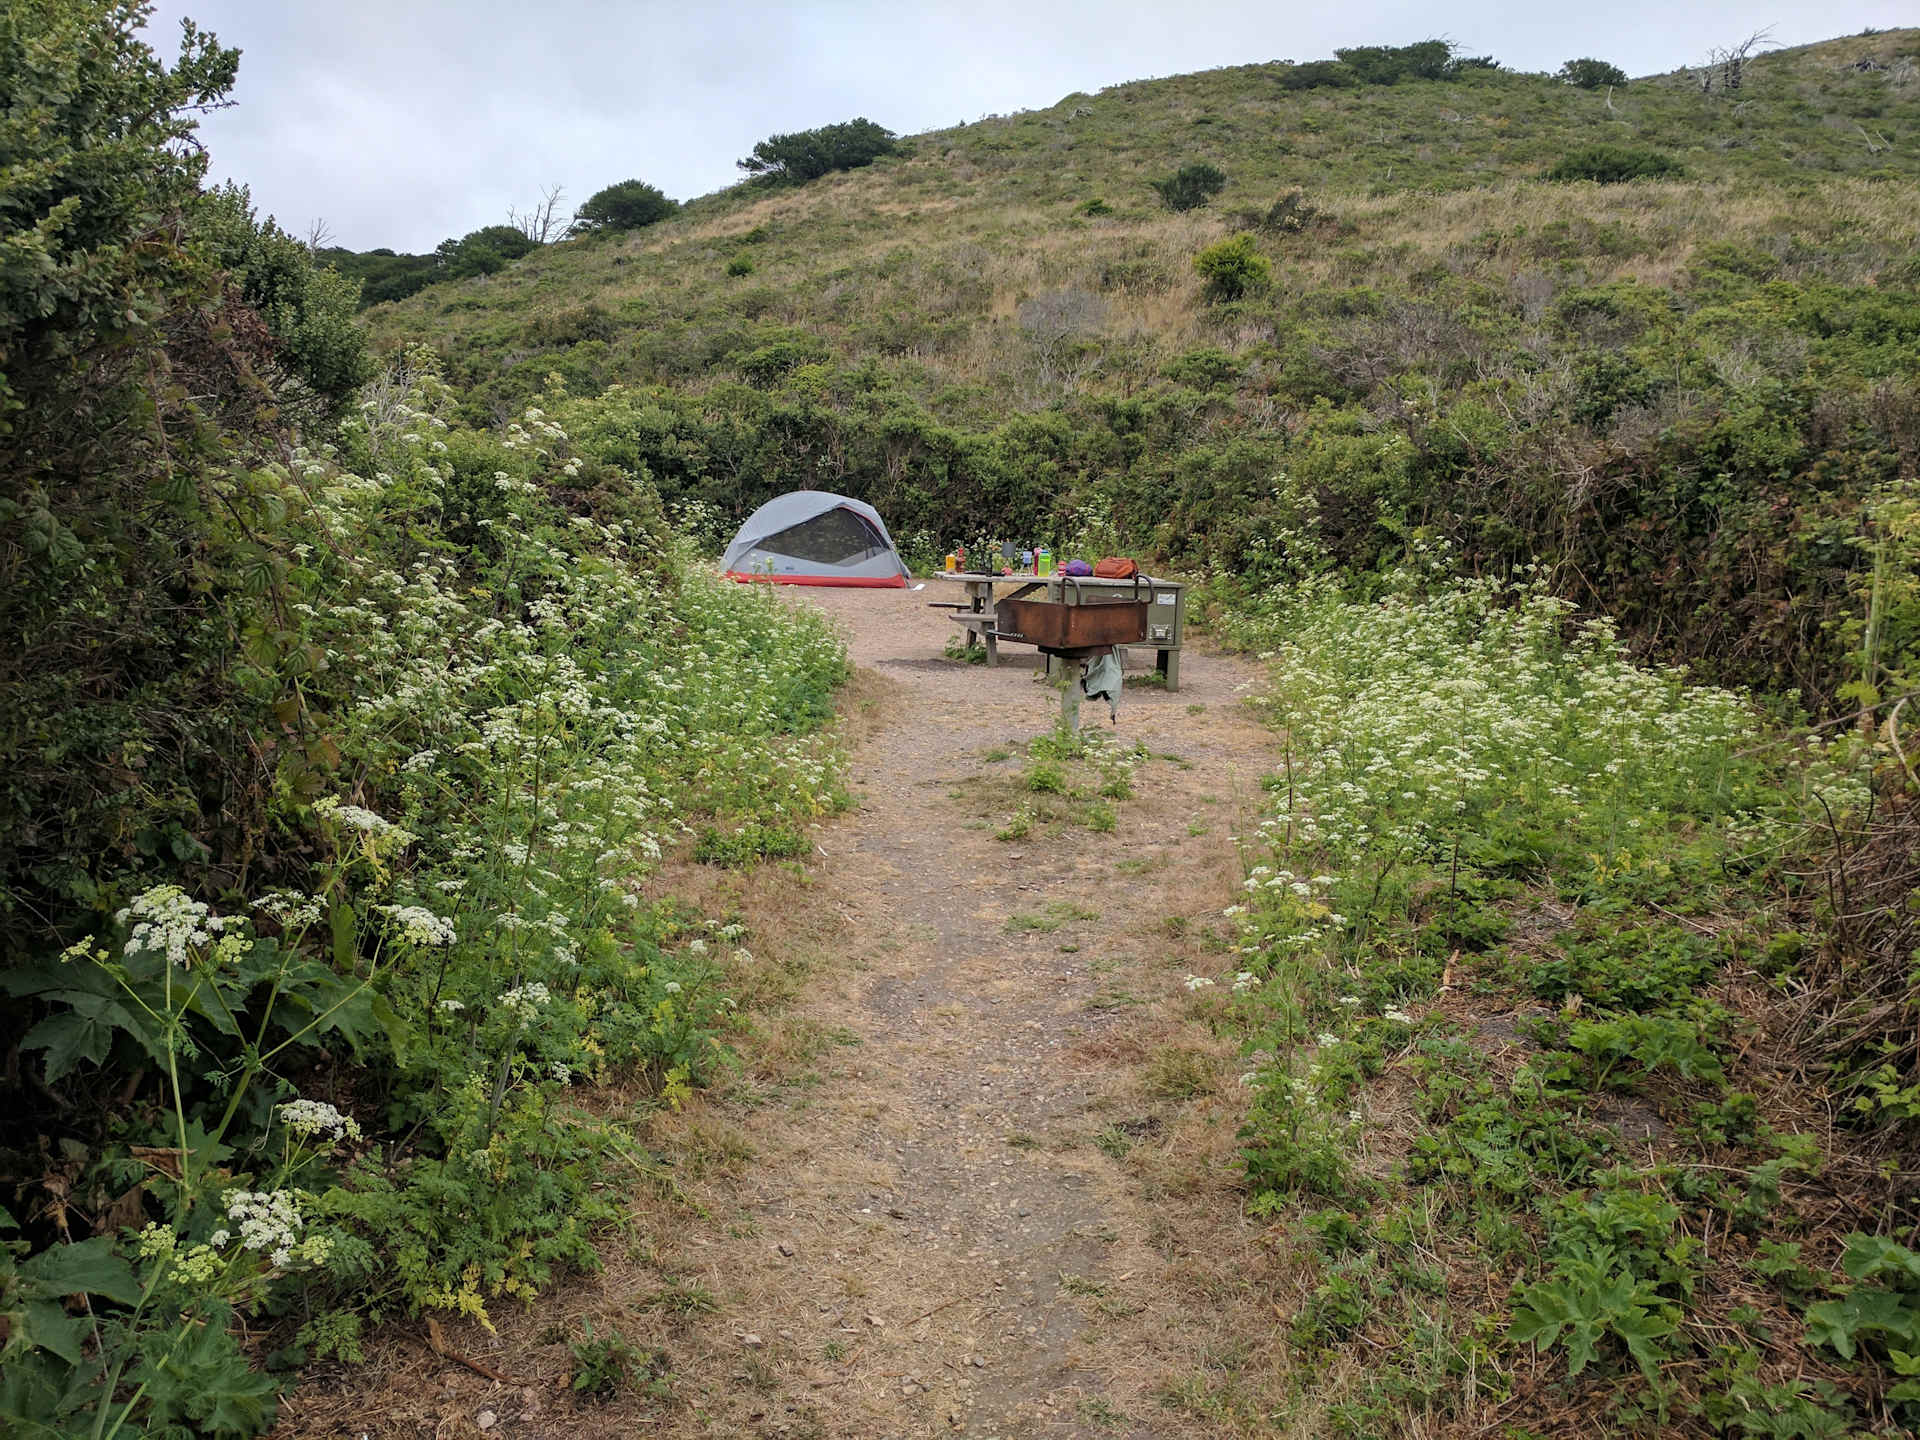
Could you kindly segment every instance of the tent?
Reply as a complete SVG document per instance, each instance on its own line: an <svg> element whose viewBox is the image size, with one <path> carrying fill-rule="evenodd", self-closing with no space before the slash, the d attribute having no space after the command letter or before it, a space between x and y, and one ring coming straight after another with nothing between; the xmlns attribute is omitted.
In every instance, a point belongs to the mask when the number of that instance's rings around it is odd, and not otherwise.
<svg viewBox="0 0 1920 1440"><path fill-rule="evenodd" d="M796 491L768 501L750 516L726 549L723 562L727 575L736 581L835 586L905 588L907 573L881 517L872 507L851 498L819 491Z"/></svg>

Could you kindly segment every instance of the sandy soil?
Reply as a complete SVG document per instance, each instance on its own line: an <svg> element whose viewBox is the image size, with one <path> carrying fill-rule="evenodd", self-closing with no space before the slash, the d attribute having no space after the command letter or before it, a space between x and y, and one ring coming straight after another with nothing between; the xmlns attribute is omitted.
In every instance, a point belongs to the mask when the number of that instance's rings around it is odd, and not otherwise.
<svg viewBox="0 0 1920 1440"><path fill-rule="evenodd" d="M358 1370L313 1380L287 1402L281 1434L891 1437L1153 1436L1261 1433L1286 1376L1277 1316L1290 1312L1292 1269L1271 1233L1240 1215L1233 1136L1245 1103L1234 1046L1213 1033L1226 988L1189 992L1187 975L1231 976L1223 908L1233 902L1240 870L1233 839L1253 816L1273 739L1241 703L1260 678L1253 664L1188 649L1180 693L1129 689L1114 738L1151 749L1109 835L1069 822L1010 841L995 838L1019 803L1026 743L1052 725L1059 703L1026 656L991 671L940 657L949 623L916 592L817 591L787 601L819 606L845 626L858 674L846 702L857 809L817 830L818 851L804 874L767 866L749 876L685 867L663 881L709 907L745 916L769 1011L742 1045L745 1073L656 1124L649 1142L675 1165L676 1185L636 1192L633 1233L610 1244L605 1272L568 1283L529 1312L497 1315L498 1332L446 1323L437 1352L411 1327ZM618 1329L654 1359L654 1378L600 1404L573 1395L568 1347L583 1319Z"/></svg>

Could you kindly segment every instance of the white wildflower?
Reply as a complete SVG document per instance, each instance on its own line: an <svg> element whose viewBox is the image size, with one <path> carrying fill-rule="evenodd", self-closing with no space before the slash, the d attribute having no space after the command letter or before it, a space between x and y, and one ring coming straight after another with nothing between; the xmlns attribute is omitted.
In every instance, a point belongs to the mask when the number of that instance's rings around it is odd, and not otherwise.
<svg viewBox="0 0 1920 1440"><path fill-rule="evenodd" d="M304 1099L279 1104L276 1113L288 1129L304 1139L323 1137L329 1140L361 1140L362 1129L353 1118L344 1115L332 1104Z"/></svg>
<svg viewBox="0 0 1920 1440"><path fill-rule="evenodd" d="M144 892L117 915L120 922L135 921L123 953L130 956L146 951L164 952L170 962L184 967L191 963L193 948L214 944L220 933L233 921L212 913L207 905L192 899L177 885L161 885ZM227 951L247 949L249 943L235 936Z"/></svg>
<svg viewBox="0 0 1920 1440"><path fill-rule="evenodd" d="M394 831L397 827L374 812L359 806L343 803L336 797L328 796L316 802L314 808L318 815L345 827L366 833L380 835Z"/></svg>
<svg viewBox="0 0 1920 1440"><path fill-rule="evenodd" d="M1211 978L1201 976L1189 973L1185 980L1185 986L1190 992L1194 992L1215 986L1216 982Z"/></svg>
<svg viewBox="0 0 1920 1440"><path fill-rule="evenodd" d="M497 1004L515 1014L523 1021L530 1021L541 1007L549 1003L551 996L547 986L539 982L532 982L514 987L498 997Z"/></svg>
<svg viewBox="0 0 1920 1440"><path fill-rule="evenodd" d="M455 939L455 929L452 923L424 907L413 905L382 905L377 908L387 915L403 940L414 945L431 947L452 945Z"/></svg>

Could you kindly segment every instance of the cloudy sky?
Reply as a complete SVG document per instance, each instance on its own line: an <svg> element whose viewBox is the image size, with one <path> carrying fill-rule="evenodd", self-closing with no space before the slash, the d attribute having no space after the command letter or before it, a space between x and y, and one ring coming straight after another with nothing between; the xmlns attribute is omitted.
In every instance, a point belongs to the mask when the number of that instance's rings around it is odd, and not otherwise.
<svg viewBox="0 0 1920 1440"><path fill-rule="evenodd" d="M1434 32L1436 9L1424 0L1362 0L1313 7L1262 0L1007 0L820 0L807 4L622 0L160 0L151 24L152 43L170 58L182 14L244 51L234 107L204 121L214 177L250 184L257 205L297 234L322 217L341 245L419 250L492 222L559 182L574 202L619 179L642 177L679 199L715 190L738 178L732 163L766 135L865 115L904 134L1053 103L1072 91L1226 64L1325 57L1338 45L1409 42ZM1777 43L1795 44L1914 21L1913 0L1769 0L1761 6L1724 0L1618 0L1593 6L1462 0L1445 8L1445 32L1471 54L1490 53L1511 69L1550 70L1569 57L1594 54L1638 74L1672 69L1770 24Z"/></svg>

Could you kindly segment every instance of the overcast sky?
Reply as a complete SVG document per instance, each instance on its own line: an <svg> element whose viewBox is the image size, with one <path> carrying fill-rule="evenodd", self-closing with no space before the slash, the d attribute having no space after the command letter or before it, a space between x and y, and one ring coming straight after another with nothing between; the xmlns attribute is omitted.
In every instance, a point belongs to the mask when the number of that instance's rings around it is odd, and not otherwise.
<svg viewBox="0 0 1920 1440"><path fill-rule="evenodd" d="M823 0L809 4L584 0L161 0L150 27L154 46L171 60L182 14L244 51L233 108L208 117L201 132L212 153L211 177L250 184L257 206L297 234L322 217L342 245L419 251L505 216L557 181L576 203L606 184L637 176L684 200L738 179L733 163L765 135L864 116L905 134L1054 102L1074 91L1228 64L1327 57L1337 45L1408 42L1434 33L1438 10L1426 0L1362 0L1310 7L1263 0L951 0ZM1567 58L1593 54L1639 74L1674 69L1767 24L1784 45L1914 22L1913 0L1759 0L1627 0L1585 5L1458 0L1444 9L1444 32L1470 54L1490 53L1511 69L1552 70Z"/></svg>

